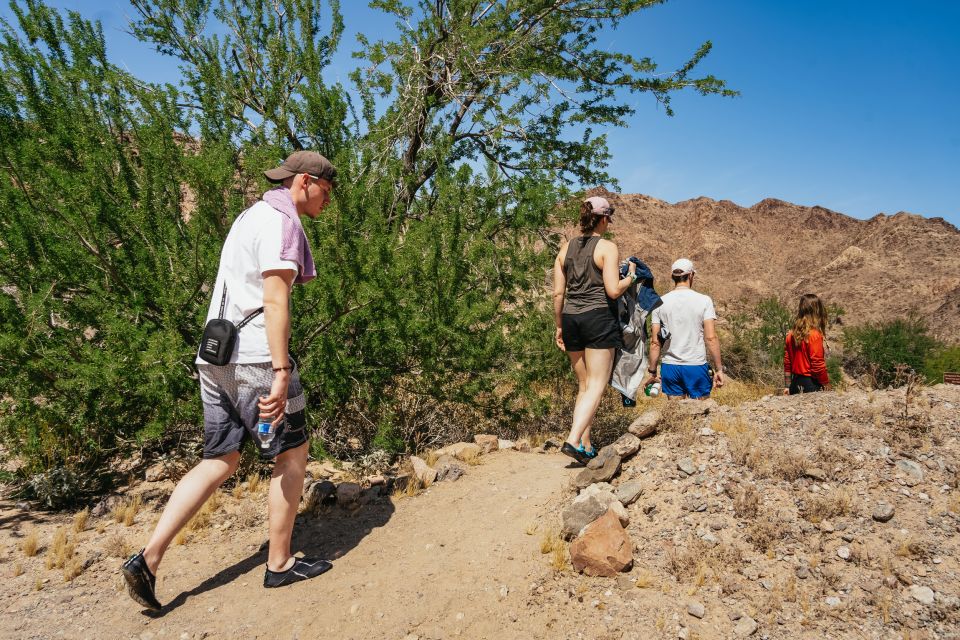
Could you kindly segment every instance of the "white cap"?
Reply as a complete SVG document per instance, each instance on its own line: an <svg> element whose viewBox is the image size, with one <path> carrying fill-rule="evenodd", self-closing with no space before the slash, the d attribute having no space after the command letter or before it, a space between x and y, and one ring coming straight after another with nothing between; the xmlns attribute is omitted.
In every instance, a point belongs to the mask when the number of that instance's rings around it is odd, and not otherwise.
<svg viewBox="0 0 960 640"><path fill-rule="evenodd" d="M695 269L692 261L686 258L680 258L674 262L671 268L673 275L685 275L695 273Z"/></svg>

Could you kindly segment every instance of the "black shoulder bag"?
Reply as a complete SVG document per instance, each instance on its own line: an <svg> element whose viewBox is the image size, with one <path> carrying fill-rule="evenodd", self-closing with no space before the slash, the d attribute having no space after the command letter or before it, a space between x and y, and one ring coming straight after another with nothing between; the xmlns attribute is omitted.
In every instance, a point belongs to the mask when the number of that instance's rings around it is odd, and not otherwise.
<svg viewBox="0 0 960 640"><path fill-rule="evenodd" d="M226 298L226 282L224 286L218 319L210 320L206 325L202 337L198 355L203 360L213 365L222 366L228 363L233 352L239 330L263 311L263 306L248 315L237 325L223 318Z"/></svg>

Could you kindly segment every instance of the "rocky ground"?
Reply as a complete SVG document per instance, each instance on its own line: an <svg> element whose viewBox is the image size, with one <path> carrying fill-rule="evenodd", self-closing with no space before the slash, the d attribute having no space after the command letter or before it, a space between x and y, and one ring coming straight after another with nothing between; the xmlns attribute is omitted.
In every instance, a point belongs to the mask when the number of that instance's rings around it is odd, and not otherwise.
<svg viewBox="0 0 960 640"><path fill-rule="evenodd" d="M589 627L575 629L574 637L675 638L960 638L960 493L957 488L960 465L960 387L940 386L875 392L824 393L799 397L769 397L734 408L694 402L657 403L632 429L643 433L656 423L659 433L643 440L640 451L624 462L609 486L593 483L580 494L609 492L628 501L640 486L640 498L625 508L633 551L625 567L618 555L620 539L607 533L606 550L584 552L577 543L591 533L591 524L570 545L573 561L591 572L615 577L585 577L570 571L558 572L539 587L535 602L566 620L592 621ZM575 530L583 516L569 499L558 527Z"/></svg>
<svg viewBox="0 0 960 640"><path fill-rule="evenodd" d="M217 495L170 550L159 575L158 595L167 606L160 616L146 616L125 596L117 570L122 558L145 540L179 471L178 465L151 466L145 480L79 514L52 514L8 502L0 504L0 638L386 638L430 640L445 638L960 638L960 490L960 387L938 387L827 393L798 397L769 397L734 407L700 402L646 401L628 433L620 435L586 471L558 454L550 442L505 442L485 436L407 461L402 468L384 469L382 460L364 459L353 465L314 462L294 540L297 550L334 557L335 569L320 579L270 593L262 589L265 484L254 476Z"/></svg>

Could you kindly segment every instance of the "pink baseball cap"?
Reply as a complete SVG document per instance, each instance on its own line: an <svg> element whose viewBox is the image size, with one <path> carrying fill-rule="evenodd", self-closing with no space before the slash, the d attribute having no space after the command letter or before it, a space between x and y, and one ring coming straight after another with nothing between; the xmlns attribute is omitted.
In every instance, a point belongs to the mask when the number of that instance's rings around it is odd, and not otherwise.
<svg viewBox="0 0 960 640"><path fill-rule="evenodd" d="M605 198L598 196L592 196L584 201L590 204L594 213L598 215L612 215L613 211L613 208Z"/></svg>

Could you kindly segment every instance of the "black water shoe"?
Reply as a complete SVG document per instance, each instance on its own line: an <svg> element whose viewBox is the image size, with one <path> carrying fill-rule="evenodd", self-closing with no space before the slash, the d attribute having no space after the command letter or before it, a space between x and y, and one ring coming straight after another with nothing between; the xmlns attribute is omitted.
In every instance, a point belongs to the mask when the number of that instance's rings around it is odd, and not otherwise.
<svg viewBox="0 0 960 640"><path fill-rule="evenodd" d="M143 549L131 557L122 565L122 571L130 597L143 606L154 611L159 611L162 607L155 595L155 577L149 569L143 555Z"/></svg>
<svg viewBox="0 0 960 640"><path fill-rule="evenodd" d="M266 569L264 577L264 588L274 588L284 586L318 576L332 568L333 564L326 560L304 557L294 559L294 563L288 570L276 572Z"/></svg>
<svg viewBox="0 0 960 640"><path fill-rule="evenodd" d="M589 460L587 454L579 450L567 442L565 442L560 449L560 452L572 458L580 464L585 465Z"/></svg>

